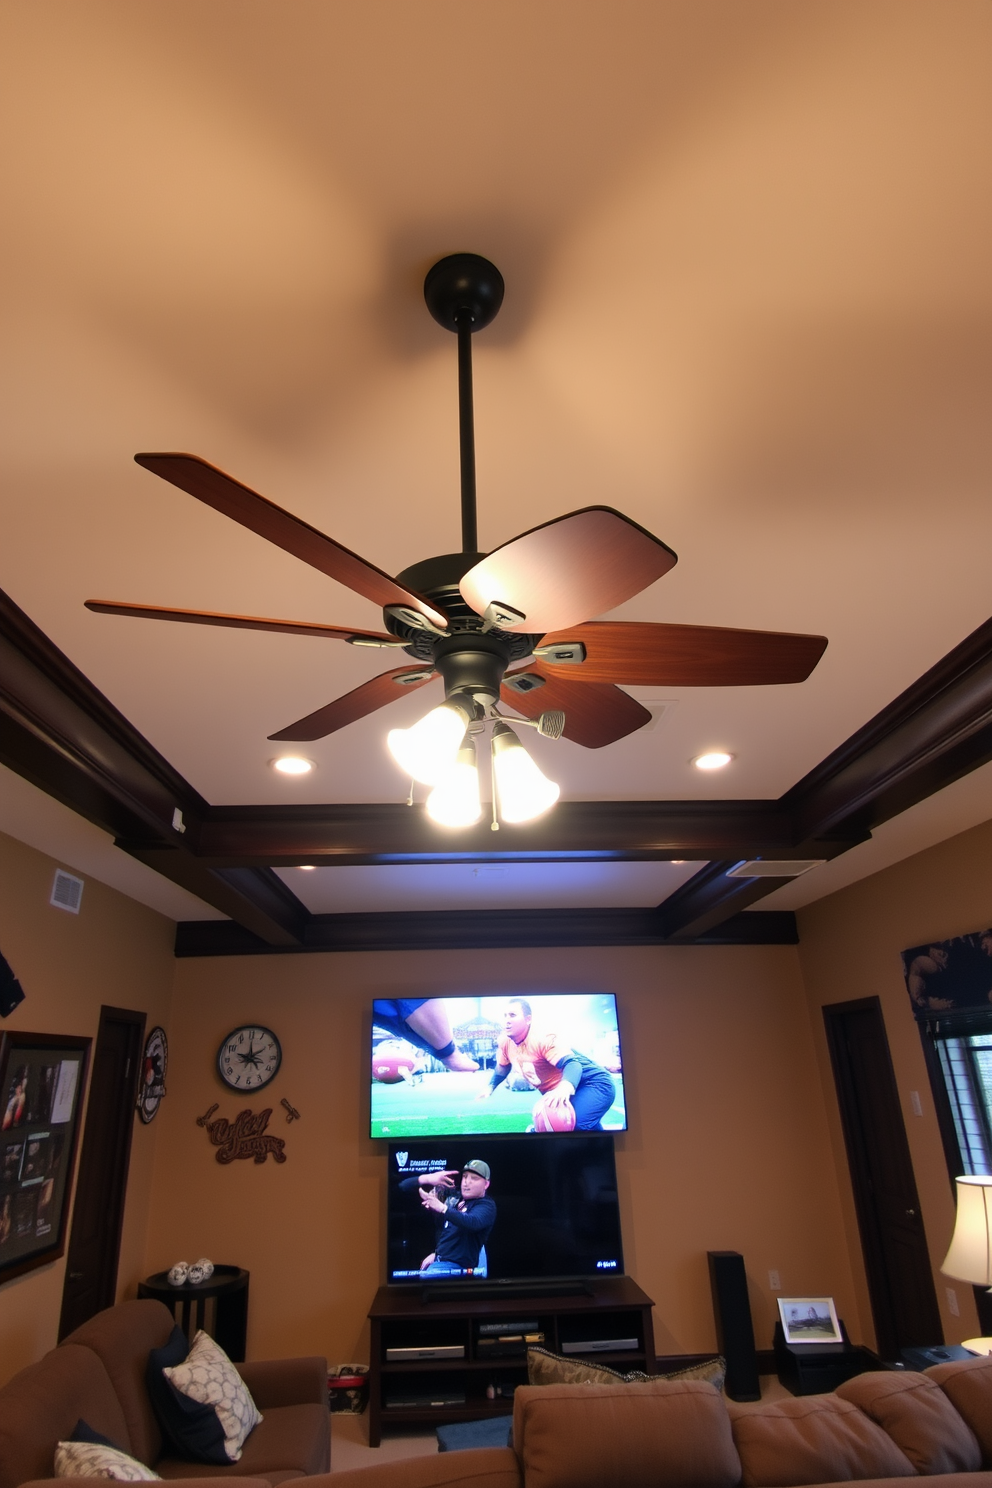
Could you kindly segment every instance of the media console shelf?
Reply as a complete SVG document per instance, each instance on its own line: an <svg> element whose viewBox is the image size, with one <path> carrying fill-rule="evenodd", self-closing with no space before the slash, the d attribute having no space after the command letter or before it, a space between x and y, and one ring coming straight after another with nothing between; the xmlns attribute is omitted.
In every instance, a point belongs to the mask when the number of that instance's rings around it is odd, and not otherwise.
<svg viewBox="0 0 992 1488"><path fill-rule="evenodd" d="M492 1326L505 1323L505 1334L519 1333L521 1324L537 1324L526 1331L544 1333L543 1347L623 1370L637 1369L653 1375L656 1371L651 1300L628 1276L590 1280L585 1294L564 1296L533 1294L520 1297L463 1296L456 1299L423 1301L421 1288L380 1287L368 1315L371 1326L369 1441L374 1448L380 1445L383 1425L449 1422L512 1414L512 1388L527 1381L525 1342L502 1344ZM400 1350L445 1350L435 1357L395 1357ZM618 1350L603 1346L613 1341L623 1342ZM496 1398L486 1396L491 1385Z"/></svg>

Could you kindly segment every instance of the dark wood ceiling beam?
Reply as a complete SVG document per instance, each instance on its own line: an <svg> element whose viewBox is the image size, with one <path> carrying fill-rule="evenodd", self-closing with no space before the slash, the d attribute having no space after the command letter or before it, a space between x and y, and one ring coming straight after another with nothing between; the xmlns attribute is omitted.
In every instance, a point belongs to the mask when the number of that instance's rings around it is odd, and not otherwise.
<svg viewBox="0 0 992 1488"><path fill-rule="evenodd" d="M735 915L745 919L751 918L741 913L767 894L790 880L783 878L744 879L727 877L727 872L739 859L720 862L710 862L659 906L656 911L666 939L672 943L695 942Z"/></svg>
<svg viewBox="0 0 992 1488"><path fill-rule="evenodd" d="M797 839L859 830L865 832L905 810L992 758L992 619L979 627L788 791L778 803L794 820Z"/></svg>
<svg viewBox="0 0 992 1488"><path fill-rule="evenodd" d="M0 590L0 762L116 838L119 845L270 943L281 945L299 943L309 913L269 868L253 868L234 873L220 872L198 860L197 847L202 822L209 813L209 805L4 593ZM183 831L173 827L173 812L181 810Z"/></svg>
<svg viewBox="0 0 992 1488"><path fill-rule="evenodd" d="M545 861L634 861L725 858L755 854L795 856L790 818L771 801L715 802L596 801L559 803L549 815L523 826L504 826L494 835L487 822L453 835L433 825L423 810L392 804L297 807L211 808L201 826L198 847L200 857L215 866L296 866L302 863L335 866L428 862ZM820 844L819 856L833 856L852 844L841 840Z"/></svg>
<svg viewBox="0 0 992 1488"><path fill-rule="evenodd" d="M381 912L311 916L302 943L287 949L304 953L478 949L524 949L540 947L612 947L668 944L656 909L573 910ZM283 948L262 942L236 923L199 921L178 925L175 949L177 957L271 954ZM686 942L697 945L737 945L796 944L798 939L794 914L779 911L738 915Z"/></svg>

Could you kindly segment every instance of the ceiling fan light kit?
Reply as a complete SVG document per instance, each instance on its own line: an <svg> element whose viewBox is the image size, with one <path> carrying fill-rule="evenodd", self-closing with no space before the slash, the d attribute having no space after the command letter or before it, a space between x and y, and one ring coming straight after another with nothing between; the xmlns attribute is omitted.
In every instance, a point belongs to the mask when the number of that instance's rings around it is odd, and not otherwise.
<svg viewBox="0 0 992 1488"><path fill-rule="evenodd" d="M141 453L134 458L143 467L382 608L385 631L104 600L87 600L87 608L102 614L314 636L368 648L403 649L415 664L383 673L268 737L286 742L323 738L439 676L446 700L410 728L389 731L388 749L409 777L433 787L426 811L439 825L469 827L481 817L475 742L468 736L491 724L494 805L508 824L529 821L555 804L561 789L545 777L497 710L501 702L547 738L563 737L585 748L603 748L649 724L653 716L621 688L632 685L652 687L774 685L805 681L828 644L824 637L672 624L599 621L591 619L626 602L672 569L678 557L666 544L624 514L605 506L588 507L548 521L484 554L478 546L471 336L491 323L503 302L504 284L498 268L477 254L457 253L438 260L426 275L423 294L432 317L457 338L462 551L424 559L393 577L199 457L183 453ZM286 772L282 758L272 766Z"/></svg>

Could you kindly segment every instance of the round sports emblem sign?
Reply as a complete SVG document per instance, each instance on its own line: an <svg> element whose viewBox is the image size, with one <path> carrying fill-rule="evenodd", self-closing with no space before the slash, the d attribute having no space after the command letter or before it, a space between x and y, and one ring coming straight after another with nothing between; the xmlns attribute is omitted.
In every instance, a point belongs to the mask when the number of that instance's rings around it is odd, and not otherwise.
<svg viewBox="0 0 992 1488"><path fill-rule="evenodd" d="M166 1092L165 1081L168 1063L168 1046L165 1031L161 1026L155 1026L149 1034L145 1046L137 1100L137 1107L140 1118L146 1124L152 1121Z"/></svg>

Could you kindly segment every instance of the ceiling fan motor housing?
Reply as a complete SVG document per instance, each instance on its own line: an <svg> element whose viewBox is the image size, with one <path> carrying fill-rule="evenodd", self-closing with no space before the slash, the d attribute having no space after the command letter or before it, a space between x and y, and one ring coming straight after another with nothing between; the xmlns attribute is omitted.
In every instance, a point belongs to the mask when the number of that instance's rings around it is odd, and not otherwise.
<svg viewBox="0 0 992 1488"><path fill-rule="evenodd" d="M429 558L411 566L397 576L397 582L429 599L449 616L449 630L443 637L421 624L413 625L391 610L384 610L384 625L388 631L407 642L406 652L420 662L435 662L437 655L437 646L454 638L481 634L484 619L465 602L458 587L460 578L487 555L459 552ZM492 626L486 634L506 647L507 663L526 659L541 639L541 634L511 633Z"/></svg>
<svg viewBox="0 0 992 1488"><path fill-rule="evenodd" d="M499 700L503 676L510 659L510 646L504 640L490 632L485 634L467 632L450 636L435 642L434 663L444 682L446 699L451 699L454 695L469 696L480 710L477 716L481 716L486 706Z"/></svg>

